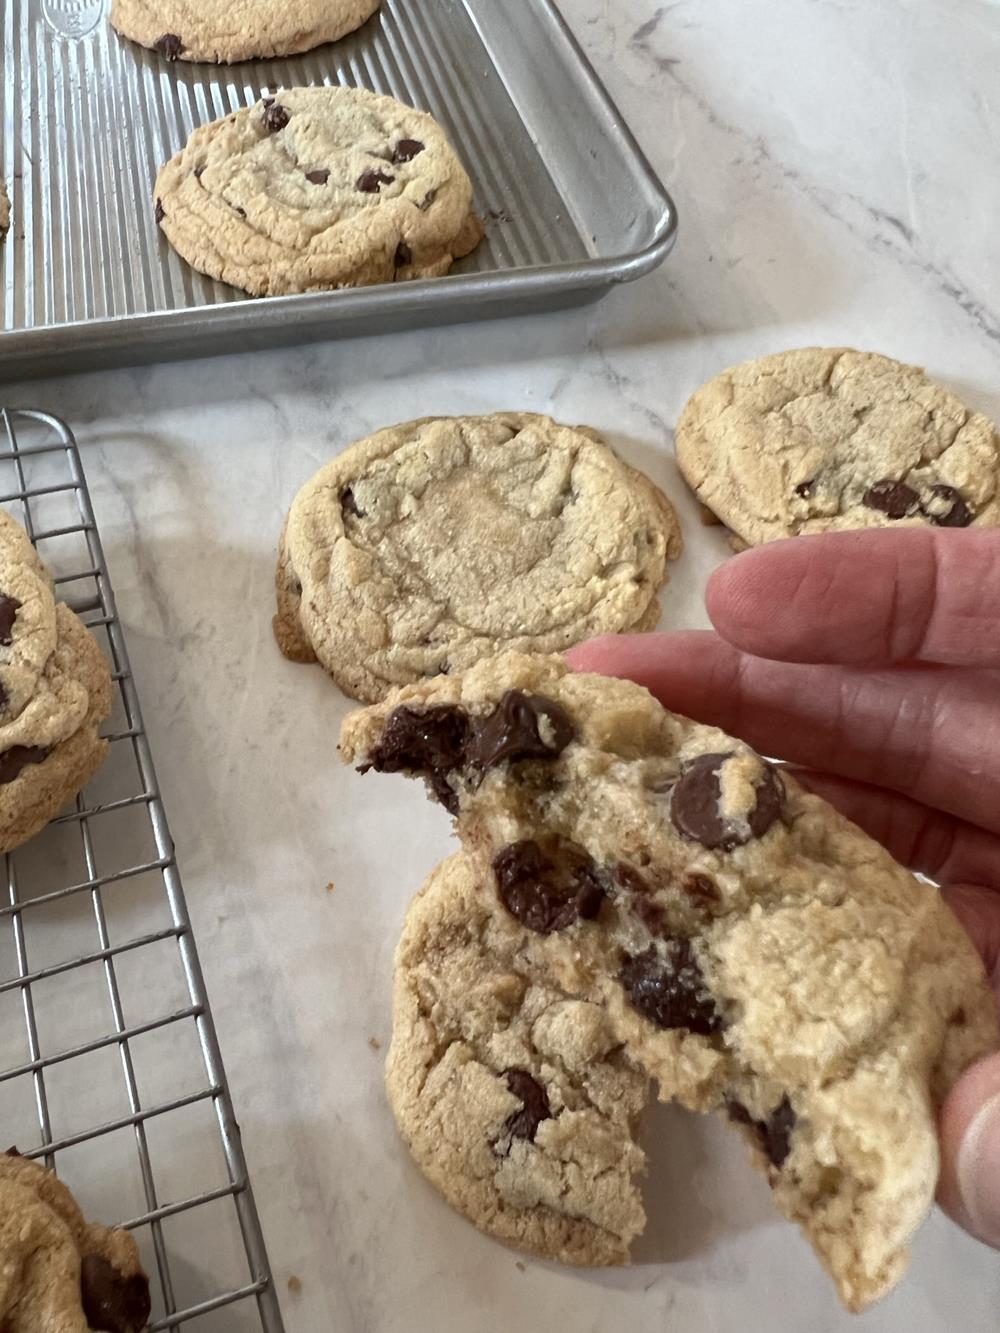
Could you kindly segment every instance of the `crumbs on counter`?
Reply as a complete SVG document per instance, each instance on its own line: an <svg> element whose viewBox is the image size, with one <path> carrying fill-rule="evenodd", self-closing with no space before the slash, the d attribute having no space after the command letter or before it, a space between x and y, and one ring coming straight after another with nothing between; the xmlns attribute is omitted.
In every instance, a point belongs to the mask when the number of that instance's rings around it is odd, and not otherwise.
<svg viewBox="0 0 1000 1333"><path fill-rule="evenodd" d="M368 1044L373 1051L380 1051L382 1043L376 1036L370 1036L368 1039Z"/></svg>
<svg viewBox="0 0 1000 1333"><path fill-rule="evenodd" d="M327 893L332 893L335 888L335 883L331 881L326 884L325 888Z"/></svg>
<svg viewBox="0 0 1000 1333"><path fill-rule="evenodd" d="M302 1283L300 1278L295 1275L290 1275L287 1280L287 1287L290 1292L297 1295L302 1289Z"/></svg>

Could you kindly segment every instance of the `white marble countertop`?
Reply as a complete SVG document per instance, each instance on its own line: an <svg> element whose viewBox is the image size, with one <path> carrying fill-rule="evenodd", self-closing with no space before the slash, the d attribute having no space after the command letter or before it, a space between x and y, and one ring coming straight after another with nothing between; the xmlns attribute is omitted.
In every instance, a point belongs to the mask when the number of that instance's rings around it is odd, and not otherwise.
<svg viewBox="0 0 1000 1333"><path fill-rule="evenodd" d="M664 269L580 312L16 385L2 397L62 414L78 432L131 649L289 1333L389 1333L564 1329L741 1333L762 1328L822 1333L851 1327L802 1240L771 1211L767 1189L724 1128L675 1111L656 1112L649 1188L650 1227L630 1271L590 1274L521 1261L455 1217L419 1178L397 1140L380 1084L389 1019L390 959L406 899L450 845L446 823L410 783L350 775L333 751L346 702L320 671L283 662L270 635L274 543L296 487L339 447L377 427L415 415L525 408L595 425L677 496L690 545L666 601L665 625L703 624L699 588L725 549L719 534L702 529L671 463L671 428L689 391L719 368L743 358L811 342L859 344L925 365L975 406L1000 416L999 133L1000 6L989 0L705 0L563 0L567 15L680 208L681 238ZM1000 1300L999 1258L937 1216L921 1232L910 1276L861 1326L882 1333L994 1333Z"/></svg>

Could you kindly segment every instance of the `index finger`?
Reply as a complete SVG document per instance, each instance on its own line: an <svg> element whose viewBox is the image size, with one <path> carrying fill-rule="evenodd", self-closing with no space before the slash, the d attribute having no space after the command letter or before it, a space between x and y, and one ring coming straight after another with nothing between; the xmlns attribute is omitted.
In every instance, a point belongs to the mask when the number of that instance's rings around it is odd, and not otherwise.
<svg viewBox="0 0 1000 1333"><path fill-rule="evenodd" d="M755 656L791 662L878 664L917 660L958 665L1000 666L1000 529L973 530L871 530L795 538L757 547L728 561L712 576L705 600L717 631L733 645Z"/></svg>

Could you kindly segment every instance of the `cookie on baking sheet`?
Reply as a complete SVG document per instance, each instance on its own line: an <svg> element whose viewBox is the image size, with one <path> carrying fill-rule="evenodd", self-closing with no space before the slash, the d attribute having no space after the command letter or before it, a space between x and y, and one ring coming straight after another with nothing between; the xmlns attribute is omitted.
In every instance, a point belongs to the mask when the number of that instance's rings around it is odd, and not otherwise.
<svg viewBox="0 0 1000 1333"><path fill-rule="evenodd" d="M291 88L195 130L184 148L158 172L155 217L170 243L194 269L256 295L326 290L443 275L482 238L482 226L472 210L472 182L433 117L389 98L355 87Z"/></svg>
<svg viewBox="0 0 1000 1333"><path fill-rule="evenodd" d="M568 996L539 980L513 932L496 929L489 901L471 860L458 853L436 869L409 909L396 956L394 1026L386 1071L387 1091L399 1129L421 1171L451 1205L487 1234L542 1258L580 1265L627 1264L629 1245L646 1223L638 1185L646 1158L635 1137L647 1098L648 1078L624 1055L603 1007Z"/></svg>
<svg viewBox="0 0 1000 1333"><path fill-rule="evenodd" d="M676 428L676 451L681 470L701 501L739 538L752 545L784 537L845 529L933 524L939 526L1000 525L1000 438L993 423L929 380L922 370L877 354L841 348L807 348L772 355L733 367L702 386L687 403Z"/></svg>
<svg viewBox="0 0 1000 1333"><path fill-rule="evenodd" d="M297 54L336 40L360 27L379 7L380 0L299 0L292 4L272 0L158 0L113 0L109 22L120 34L158 52L165 60L224 63Z"/></svg>
<svg viewBox="0 0 1000 1333"><path fill-rule="evenodd" d="M386 429L346 449L302 488L291 507L279 551L275 633L282 650L296 661L317 657L346 692L367 701L379 700L391 686L465 668L480 658L507 647L544 652L558 651L595 634L653 628L658 618L657 591L667 579L667 563L681 552L680 532L672 506L650 480L623 463L593 431L559 425L546 417L521 412L476 417L427 418Z"/></svg>
<svg viewBox="0 0 1000 1333"><path fill-rule="evenodd" d="M105 757L108 745L98 734L99 725L111 712L112 686L109 667L90 632L66 605L55 601L50 577L21 526L0 510L0 853L11 850L42 828L89 780Z"/></svg>
<svg viewBox="0 0 1000 1333"><path fill-rule="evenodd" d="M856 827L738 740L670 713L636 683L569 672L561 659L504 654L464 673L411 686L344 720L341 757L364 768L423 774L437 798L456 814L459 837L476 864L496 933L516 955L522 975L602 1008L628 1055L658 1081L661 1096L700 1110L721 1110L742 1127L771 1183L777 1207L802 1226L849 1308L859 1310L888 1292L906 1267L909 1241L933 1202L939 1168L935 1110L963 1070L998 1045L997 1009L973 945L935 888L916 879Z"/></svg>
<svg viewBox="0 0 1000 1333"><path fill-rule="evenodd" d="M86 1333L90 1330L106 1330L110 1333L138 1333L147 1327L151 1308L148 1284L133 1237L126 1230L86 1222L70 1192L51 1171L11 1150L0 1157L0 1325L6 1333Z"/></svg>
<svg viewBox="0 0 1000 1333"><path fill-rule="evenodd" d="M4 240L8 232L10 223L10 205L5 183L0 177L0 241Z"/></svg>

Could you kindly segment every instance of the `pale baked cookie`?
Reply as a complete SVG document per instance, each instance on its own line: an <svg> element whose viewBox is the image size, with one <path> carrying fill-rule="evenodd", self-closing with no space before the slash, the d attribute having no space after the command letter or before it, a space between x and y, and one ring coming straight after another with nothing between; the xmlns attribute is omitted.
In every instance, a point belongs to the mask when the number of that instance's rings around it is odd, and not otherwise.
<svg viewBox="0 0 1000 1333"><path fill-rule="evenodd" d="M292 4L274 0L113 0L109 22L121 35L159 52L163 59L223 63L296 54L336 40L361 26L378 8L381 0L293 0Z"/></svg>
<svg viewBox="0 0 1000 1333"><path fill-rule="evenodd" d="M434 793L456 814L459 836L478 864L497 929L509 931L527 976L603 1008L628 1054L659 1081L660 1095L700 1110L721 1109L743 1127L783 1214L801 1224L849 1308L861 1309L887 1292L905 1269L910 1238L932 1204L939 1170L935 1109L962 1070L998 1045L997 1010L972 944L936 889L917 880L838 813L730 736L666 712L647 691L630 682L570 673L560 659L507 654L455 676L411 686L344 721L342 757L365 768L425 774Z"/></svg>
<svg viewBox="0 0 1000 1333"><path fill-rule="evenodd" d="M482 237L482 226L472 210L472 185L440 127L430 116L389 98L354 87L291 88L194 131L185 147L160 170L156 184L156 219L170 243L193 268L256 295L311 291L444 275L455 259L469 253Z"/></svg>
<svg viewBox="0 0 1000 1333"><path fill-rule="evenodd" d="M150 1301L147 1278L142 1269L136 1244L128 1231L86 1222L70 1192L51 1171L11 1150L0 1158L0 1327L7 1333L86 1333L90 1330L106 1330L110 1333L139 1333L149 1323Z"/></svg>
<svg viewBox="0 0 1000 1333"><path fill-rule="evenodd" d="M35 692L18 716L0 724L0 852L7 852L33 836L65 806L97 771L107 754L108 742L99 736L99 724L111 713L112 685L108 664L89 631L69 608L60 602L55 609L56 645L44 668Z"/></svg>
<svg viewBox="0 0 1000 1333"><path fill-rule="evenodd" d="M456 854L437 868L409 908L396 957L393 1037L386 1068L386 1087L399 1129L421 1171L451 1205L487 1234L542 1258L580 1265L627 1264L629 1245L646 1223L637 1182L646 1160L634 1137L647 1099L648 1078L624 1055L604 1009L541 983L530 960L522 957L518 935L507 929L497 930L488 898L470 859Z"/></svg>
<svg viewBox="0 0 1000 1333"><path fill-rule="evenodd" d="M546 417L516 412L479 417L429 418L386 429L346 449L304 486L291 506L279 554L275 632L283 652L297 661L317 657L346 692L365 700L379 700L391 686L459 669L506 647L547 653L600 633L653 628L659 616L657 592L666 580L668 562L680 554L681 540L674 509L649 479L621 462L593 430L561 426Z"/></svg>
<svg viewBox="0 0 1000 1333"><path fill-rule="evenodd" d="M4 240L8 232L10 223L10 205L5 183L0 177L0 241Z"/></svg>
<svg viewBox="0 0 1000 1333"><path fill-rule="evenodd" d="M806 348L761 358L730 368L700 388L687 403L676 429L676 451L681 470L701 501L739 538L752 545L784 537L845 529L933 524L939 526L1000 525L1000 438L988 417L966 408L953 394L931 382L921 369L875 354L840 348Z"/></svg>

